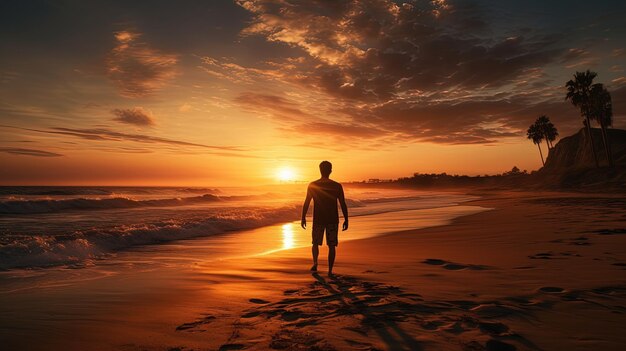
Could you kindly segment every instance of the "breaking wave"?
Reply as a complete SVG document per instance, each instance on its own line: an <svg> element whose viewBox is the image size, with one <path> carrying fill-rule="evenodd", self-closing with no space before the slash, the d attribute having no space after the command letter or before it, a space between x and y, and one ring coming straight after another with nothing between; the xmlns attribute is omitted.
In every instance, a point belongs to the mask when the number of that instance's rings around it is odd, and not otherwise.
<svg viewBox="0 0 626 351"><path fill-rule="evenodd" d="M0 201L0 214L30 214L60 212L66 211L97 210L117 209L147 207L171 207L200 204L233 199L236 197L220 197L216 195L206 194L205 195L192 197L159 199L135 200L121 197L98 199L79 198L55 200L44 199L36 200L18 200Z"/></svg>
<svg viewBox="0 0 626 351"><path fill-rule="evenodd" d="M292 220L297 217L299 208L295 206L288 206L279 208L255 209L241 209L234 213L195 218L188 218L184 220L164 220L145 224L125 225L76 231L55 235L2 235L0 245L0 270L25 267L44 267L48 266L79 263L86 260L98 258L110 253L138 245L157 244L170 241L212 235L237 230L249 229Z"/></svg>

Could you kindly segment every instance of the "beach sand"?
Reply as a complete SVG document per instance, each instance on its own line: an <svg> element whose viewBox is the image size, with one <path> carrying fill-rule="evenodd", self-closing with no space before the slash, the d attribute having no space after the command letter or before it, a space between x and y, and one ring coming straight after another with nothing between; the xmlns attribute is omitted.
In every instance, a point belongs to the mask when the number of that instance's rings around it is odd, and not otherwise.
<svg viewBox="0 0 626 351"><path fill-rule="evenodd" d="M321 248L319 274L310 274L310 248L296 248L247 257L221 257L207 261L201 260L206 240L189 240L138 249L82 269L34 270L19 275L3 273L1 335L6 349L41 350L367 350L623 350L626 345L626 257L626 198L622 195L567 193L483 192L479 200L463 204L493 209L455 219L450 224L342 242L340 237L334 278L326 276L326 247ZM257 239L244 245L265 245L261 230ZM306 239L310 233L294 229L294 235ZM351 230L358 231L358 216L351 220ZM37 288L24 288L30 279Z"/></svg>

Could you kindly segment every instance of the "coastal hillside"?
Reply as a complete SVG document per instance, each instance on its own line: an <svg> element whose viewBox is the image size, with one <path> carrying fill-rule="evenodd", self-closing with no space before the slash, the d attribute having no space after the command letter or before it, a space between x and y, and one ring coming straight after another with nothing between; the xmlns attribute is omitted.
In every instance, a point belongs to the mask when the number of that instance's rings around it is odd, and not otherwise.
<svg viewBox="0 0 626 351"><path fill-rule="evenodd" d="M594 168L595 166L592 150L589 146L589 136L584 128L575 134L561 139L549 152L545 165L542 170L553 172L565 172L573 169L588 168ZM615 165L626 165L626 130L616 129L607 129ZM594 143L598 158L601 166L606 166L607 162L606 153L605 153L600 129L592 128L592 134Z"/></svg>
<svg viewBox="0 0 626 351"><path fill-rule="evenodd" d="M615 167L609 168L600 130L596 128L592 129L592 135L601 168L596 168L593 155L585 128L573 135L561 139L549 152L545 165L537 172L537 176L547 185L555 185L566 187L622 186L626 184L626 130L616 129L607 129Z"/></svg>

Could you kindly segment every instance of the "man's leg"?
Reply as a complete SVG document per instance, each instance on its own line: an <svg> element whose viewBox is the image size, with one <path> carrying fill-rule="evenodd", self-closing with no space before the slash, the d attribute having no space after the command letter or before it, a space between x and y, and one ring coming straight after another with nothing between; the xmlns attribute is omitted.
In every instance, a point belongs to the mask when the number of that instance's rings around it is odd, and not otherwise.
<svg viewBox="0 0 626 351"><path fill-rule="evenodd" d="M318 260L319 252L319 247L318 245L314 243L312 246L313 265L311 268L311 271L317 271Z"/></svg>
<svg viewBox="0 0 626 351"><path fill-rule="evenodd" d="M336 253L336 247L331 245L332 246L328 246L329 250L328 259L329 270L328 271L329 275L333 275L332 271L335 259Z"/></svg>

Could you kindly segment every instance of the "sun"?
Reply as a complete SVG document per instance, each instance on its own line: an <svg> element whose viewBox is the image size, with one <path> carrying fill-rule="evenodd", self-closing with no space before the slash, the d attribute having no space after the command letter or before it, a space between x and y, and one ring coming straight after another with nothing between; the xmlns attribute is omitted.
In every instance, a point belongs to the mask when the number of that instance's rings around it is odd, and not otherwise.
<svg viewBox="0 0 626 351"><path fill-rule="evenodd" d="M276 175L278 180L283 182L287 182L294 181L296 178L296 174L294 170L292 168L288 167L283 167L278 170Z"/></svg>

